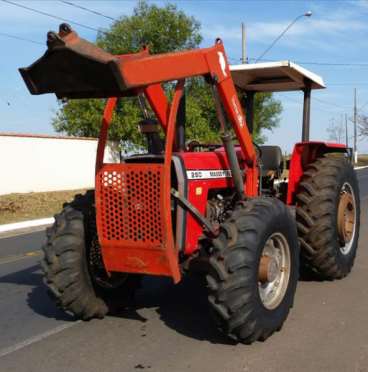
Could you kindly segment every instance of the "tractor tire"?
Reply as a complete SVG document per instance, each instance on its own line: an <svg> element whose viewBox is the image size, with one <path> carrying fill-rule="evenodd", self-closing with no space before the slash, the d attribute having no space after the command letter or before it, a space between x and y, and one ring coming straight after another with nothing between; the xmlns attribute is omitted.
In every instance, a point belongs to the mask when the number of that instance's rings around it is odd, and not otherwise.
<svg viewBox="0 0 368 372"><path fill-rule="evenodd" d="M343 158L321 157L308 166L301 180L296 198L296 215L298 234L301 246L301 259L305 272L326 280L340 279L346 276L352 269L357 251L360 225L360 211L359 188L356 174L350 162Z"/></svg>
<svg viewBox="0 0 368 372"><path fill-rule="evenodd" d="M61 213L56 215L54 225L47 229L47 239L43 247L44 257L41 264L44 274L45 282L49 289L49 293L59 307L81 319L86 320L94 318L103 318L109 310L111 303L116 296L121 295L124 290L132 293L139 285L139 276L118 273L108 276L103 266L100 249L97 238L94 201L94 191L89 191L83 195L77 195L71 203L66 203Z"/></svg>
<svg viewBox="0 0 368 372"><path fill-rule="evenodd" d="M238 205L227 220L220 227L220 234L211 243L207 250L209 257L209 268L207 276L207 283L209 290L209 302L216 324L221 331L234 340L249 344L257 340L264 341L276 331L280 330L293 304L299 273L299 246L295 222L285 205L277 199L260 197L253 199Z"/></svg>

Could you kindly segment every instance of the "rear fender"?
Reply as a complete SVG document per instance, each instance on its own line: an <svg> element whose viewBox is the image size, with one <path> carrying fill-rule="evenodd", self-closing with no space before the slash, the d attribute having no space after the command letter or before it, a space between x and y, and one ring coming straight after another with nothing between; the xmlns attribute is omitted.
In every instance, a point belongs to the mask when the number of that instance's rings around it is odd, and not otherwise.
<svg viewBox="0 0 368 372"><path fill-rule="evenodd" d="M345 153L349 156L349 148L342 144L323 142L303 142L295 144L290 162L287 197L287 205L295 205L295 198L298 187L302 177L308 165L320 157L327 153Z"/></svg>

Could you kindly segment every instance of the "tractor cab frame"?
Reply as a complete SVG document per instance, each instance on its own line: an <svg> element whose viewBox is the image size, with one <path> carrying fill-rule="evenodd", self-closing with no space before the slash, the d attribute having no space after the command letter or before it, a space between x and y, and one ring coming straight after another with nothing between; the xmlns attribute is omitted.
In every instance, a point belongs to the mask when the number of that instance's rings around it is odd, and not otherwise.
<svg viewBox="0 0 368 372"><path fill-rule="evenodd" d="M278 61L265 63L249 64L231 65L230 69L235 86L246 93L245 109L248 128L250 133L253 133L254 113L254 98L257 93L303 91L303 109L301 142L295 144L288 166L289 170L286 201L290 205L295 205L295 196L301 179L307 166L318 158L327 153L344 153L348 156L351 156L349 149L342 144L333 143L318 141L310 141L311 90L317 90L326 88L323 78L316 74L290 61ZM275 158L282 151L276 146L266 146L264 149L268 156L266 162Z"/></svg>

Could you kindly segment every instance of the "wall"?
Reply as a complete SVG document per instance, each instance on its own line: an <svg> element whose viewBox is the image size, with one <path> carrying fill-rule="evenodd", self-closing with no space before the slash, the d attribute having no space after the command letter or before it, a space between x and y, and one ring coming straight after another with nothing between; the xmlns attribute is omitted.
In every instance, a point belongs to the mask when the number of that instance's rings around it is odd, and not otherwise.
<svg viewBox="0 0 368 372"><path fill-rule="evenodd" d="M81 138L23 135L0 133L0 195L15 193L68 190L94 187L94 170L97 145L97 140ZM111 145L106 147L105 156L105 162L116 162L119 158L118 151L113 151Z"/></svg>

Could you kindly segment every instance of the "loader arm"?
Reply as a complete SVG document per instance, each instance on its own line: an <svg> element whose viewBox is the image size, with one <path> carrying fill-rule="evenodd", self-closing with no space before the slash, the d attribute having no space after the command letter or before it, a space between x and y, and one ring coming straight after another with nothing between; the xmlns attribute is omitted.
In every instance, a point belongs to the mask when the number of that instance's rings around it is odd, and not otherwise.
<svg viewBox="0 0 368 372"><path fill-rule="evenodd" d="M150 55L147 48L138 53L122 55L113 55L82 39L66 24L61 24L59 34L48 32L48 49L44 56L27 68L20 68L21 74L28 88L32 94L55 93L58 98L103 98L129 96L144 93L153 110L157 116L162 127L166 131L170 106L162 87L161 83L199 76L207 77L216 85L229 120L235 132L245 157L248 168L245 191L248 196L257 196L257 189L258 175L255 152L251 137L246 124L246 120L236 92L229 68L225 51L222 42L218 39L213 47L155 55Z"/></svg>

